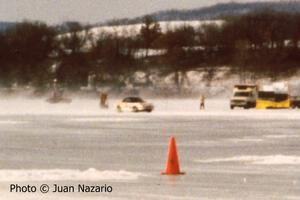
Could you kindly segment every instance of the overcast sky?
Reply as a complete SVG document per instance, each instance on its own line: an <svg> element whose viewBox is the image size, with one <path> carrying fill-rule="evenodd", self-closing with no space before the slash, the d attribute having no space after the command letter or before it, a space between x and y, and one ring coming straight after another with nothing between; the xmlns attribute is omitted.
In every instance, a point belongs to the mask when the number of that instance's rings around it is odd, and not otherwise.
<svg viewBox="0 0 300 200"><path fill-rule="evenodd" d="M223 2L228 2L233 0L0 0L0 21L21 21L25 19L32 20L38 20L53 24L65 21L78 21L88 23L102 22L109 19L126 17L129 18L146 14L156 11L168 9L182 9L197 8ZM234 0L237 2L259 1L261 0Z"/></svg>

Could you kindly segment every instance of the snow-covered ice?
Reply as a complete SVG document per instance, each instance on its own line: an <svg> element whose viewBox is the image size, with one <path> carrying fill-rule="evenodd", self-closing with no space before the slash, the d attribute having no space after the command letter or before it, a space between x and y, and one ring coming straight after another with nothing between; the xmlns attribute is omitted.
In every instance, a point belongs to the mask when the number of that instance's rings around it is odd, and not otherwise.
<svg viewBox="0 0 300 200"><path fill-rule="evenodd" d="M101 110L97 99L84 99L74 98L71 104L49 104L43 99L19 99L0 99L0 199L16 200L49 199L76 199L80 200L111 199L125 200L140 199L150 200L155 199L205 199L209 200L216 199L250 199L291 199L300 195L299 183L300 177L300 136L298 131L300 127L300 111L291 109L283 110L245 110L241 109L229 110L229 99L207 99L205 111L199 111L199 99L146 99L154 104L155 110L151 113L118 113L115 107L120 99L109 99L109 108ZM10 193L7 189L10 182L38 185L44 183L76 184L80 183L113 185L114 191L108 196L104 194L91 195L81 194L28 194L22 195ZM171 177L159 175L165 168L168 141L171 134L176 137L181 168L187 175Z"/></svg>

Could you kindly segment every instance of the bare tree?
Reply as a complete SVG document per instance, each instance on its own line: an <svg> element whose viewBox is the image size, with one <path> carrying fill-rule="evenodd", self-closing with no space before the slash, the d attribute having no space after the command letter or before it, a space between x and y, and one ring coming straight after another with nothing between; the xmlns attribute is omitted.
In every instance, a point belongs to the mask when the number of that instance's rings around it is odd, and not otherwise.
<svg viewBox="0 0 300 200"><path fill-rule="evenodd" d="M155 40L158 39L161 34L161 29L159 23L158 23L150 16L145 16L143 20L143 24L140 31L140 38L141 36L143 46L146 50L146 59L148 56L148 52Z"/></svg>

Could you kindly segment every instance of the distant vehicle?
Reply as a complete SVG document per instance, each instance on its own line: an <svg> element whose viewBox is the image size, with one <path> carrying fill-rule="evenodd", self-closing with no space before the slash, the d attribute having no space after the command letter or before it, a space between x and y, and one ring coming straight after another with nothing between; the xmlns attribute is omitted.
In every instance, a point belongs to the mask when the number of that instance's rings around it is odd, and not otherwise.
<svg viewBox="0 0 300 200"><path fill-rule="evenodd" d="M154 108L154 106L150 103L146 102L142 99L138 97L128 97L124 99L119 103L118 103L117 107L117 111L120 112L126 111L135 112L140 112L144 111L147 112L151 112Z"/></svg>
<svg viewBox="0 0 300 200"><path fill-rule="evenodd" d="M274 83L270 85L264 85L259 89L258 96L256 103L256 108L259 109L287 109L291 107L290 103L291 103L290 99L288 86L286 83L278 82L279 83Z"/></svg>
<svg viewBox="0 0 300 200"><path fill-rule="evenodd" d="M296 108L300 108L300 96L291 96L290 99L290 107L295 109Z"/></svg>
<svg viewBox="0 0 300 200"><path fill-rule="evenodd" d="M233 89L233 95L230 101L230 108L233 109L236 107L241 107L245 109L254 108L256 107L257 90L257 86L255 85L235 85Z"/></svg>

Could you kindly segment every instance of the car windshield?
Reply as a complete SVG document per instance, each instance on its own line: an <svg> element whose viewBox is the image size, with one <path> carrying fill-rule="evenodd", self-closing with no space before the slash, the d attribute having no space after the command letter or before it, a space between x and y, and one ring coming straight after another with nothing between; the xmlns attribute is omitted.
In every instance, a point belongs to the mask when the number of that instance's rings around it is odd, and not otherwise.
<svg viewBox="0 0 300 200"><path fill-rule="evenodd" d="M252 85L236 85L235 88L242 90L246 90L248 88L256 88L256 86Z"/></svg>
<svg viewBox="0 0 300 200"><path fill-rule="evenodd" d="M251 96L251 93L249 92L238 92L234 93L234 96L237 97L247 97Z"/></svg>
<svg viewBox="0 0 300 200"><path fill-rule="evenodd" d="M141 98L137 97L129 97L127 98L126 98L122 101L124 102L139 103L143 103L144 102Z"/></svg>

